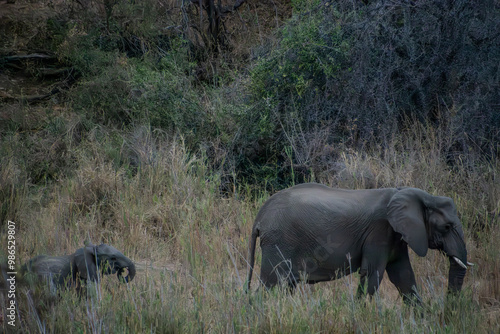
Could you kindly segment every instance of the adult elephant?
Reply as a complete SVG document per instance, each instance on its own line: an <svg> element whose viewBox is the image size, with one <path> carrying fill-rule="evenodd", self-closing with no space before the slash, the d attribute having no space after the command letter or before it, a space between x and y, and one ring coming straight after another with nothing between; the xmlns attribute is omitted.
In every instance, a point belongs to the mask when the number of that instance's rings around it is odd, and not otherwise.
<svg viewBox="0 0 500 334"><path fill-rule="evenodd" d="M38 279L48 280L52 292L61 287L79 287L81 282L93 281L94 282L98 281L100 274L108 275L116 273L119 279L128 282L134 278L136 271L134 263L114 247L106 244L96 245L91 244L79 249L75 253L62 256L52 256L40 255L30 260L23 266L21 270L24 274L29 273L35 274Z"/></svg>
<svg viewBox="0 0 500 334"><path fill-rule="evenodd" d="M460 291L466 271L467 254L462 227L457 215L456 208L451 198L435 196L417 188L357 190L334 189L320 184L310 183L295 186L275 194L263 205L256 218L252 232L249 249L248 289L250 289L257 236L261 239L262 258L260 279L268 289L283 280L293 288L302 278L311 283L332 280L359 271L360 277L358 296L375 293L386 271L391 282L395 285L406 302L413 300L419 301L414 273L408 255L408 244L418 256L426 256L428 248L442 250L450 259L448 290L453 292Z"/></svg>

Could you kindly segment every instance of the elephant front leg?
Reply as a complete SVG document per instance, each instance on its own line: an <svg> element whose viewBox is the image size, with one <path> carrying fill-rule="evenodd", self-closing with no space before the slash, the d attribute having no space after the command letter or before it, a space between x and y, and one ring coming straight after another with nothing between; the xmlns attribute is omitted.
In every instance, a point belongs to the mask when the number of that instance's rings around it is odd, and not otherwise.
<svg viewBox="0 0 500 334"><path fill-rule="evenodd" d="M396 287L399 291L405 303L410 304L417 305L421 305L421 299L418 293L416 286L416 282L415 277L407 252L397 260L388 264L386 268L387 273L390 280Z"/></svg>

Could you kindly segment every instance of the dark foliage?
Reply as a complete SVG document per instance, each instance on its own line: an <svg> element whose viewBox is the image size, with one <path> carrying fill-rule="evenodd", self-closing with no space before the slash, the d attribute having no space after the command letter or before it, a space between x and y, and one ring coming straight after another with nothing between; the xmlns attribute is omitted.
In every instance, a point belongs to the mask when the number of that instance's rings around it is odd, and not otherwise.
<svg viewBox="0 0 500 334"><path fill-rule="evenodd" d="M487 0L478 2L462 1L422 1L414 2L398 0L394 1L376 1L366 4L350 1L324 2L298 12L279 33L277 46L272 47L257 63L252 73L253 98L257 107L248 116L250 144L242 146L259 148L257 153L247 154L242 165L248 166L248 160L259 165L273 163L278 159L290 158L291 162L306 169L329 168L324 159L333 159L331 145L341 142L355 148L383 145L397 134L405 133L413 122L420 122L444 130L452 139L447 147L443 147L451 157L471 153L483 154L492 158L496 156L500 137L500 82L499 78L500 52L500 7L498 2ZM259 126L259 120L267 122L266 127ZM287 146L290 154L285 154Z"/></svg>

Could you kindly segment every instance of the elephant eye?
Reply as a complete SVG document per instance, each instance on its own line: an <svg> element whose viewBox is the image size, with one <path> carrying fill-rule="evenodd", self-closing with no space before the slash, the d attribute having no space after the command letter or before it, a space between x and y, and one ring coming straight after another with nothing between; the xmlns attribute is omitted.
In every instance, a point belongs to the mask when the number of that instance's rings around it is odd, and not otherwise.
<svg viewBox="0 0 500 334"><path fill-rule="evenodd" d="M451 230L452 229L452 225L450 224L446 224L445 227L445 231L447 232Z"/></svg>
<svg viewBox="0 0 500 334"><path fill-rule="evenodd" d="M112 261L116 261L116 256L115 258L114 256L109 259Z"/></svg>

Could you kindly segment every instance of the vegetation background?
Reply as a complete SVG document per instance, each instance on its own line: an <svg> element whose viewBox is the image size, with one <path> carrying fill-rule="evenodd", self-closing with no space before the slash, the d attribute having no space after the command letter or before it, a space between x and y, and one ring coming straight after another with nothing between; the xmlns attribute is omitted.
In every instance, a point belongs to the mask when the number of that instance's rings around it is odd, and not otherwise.
<svg viewBox="0 0 500 334"><path fill-rule="evenodd" d="M126 286L106 276L91 295L81 299L70 291L53 298L45 288L17 281L18 320L16 328L8 327L5 316L6 295L1 295L0 327L5 331L54 333L229 332L319 332L496 333L500 327L500 163L498 157L500 150L500 6L498 1L407 1L231 0L49 0L0 0L0 254L6 254L7 220L16 222L17 259L21 263L38 254L71 254L87 240L112 244L137 263L137 278ZM410 254L425 306L422 316L403 304L393 286L385 280L376 298L359 301L353 297L357 275L314 286L301 285L294 295L273 291L244 293L247 245L253 220L262 203L276 191L307 180L350 189L411 186L454 198L464 227L470 261L477 264L469 270L460 296L446 296L447 259L436 251L423 258Z"/></svg>

